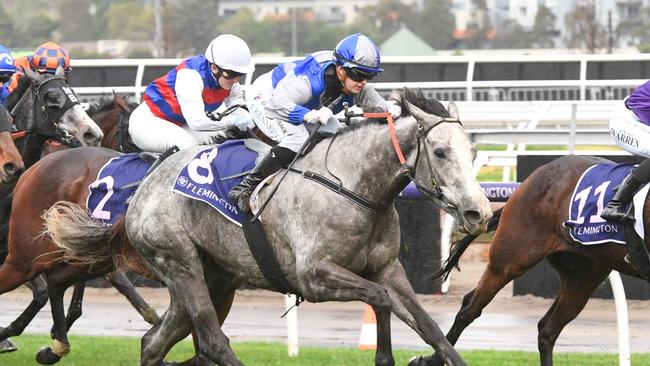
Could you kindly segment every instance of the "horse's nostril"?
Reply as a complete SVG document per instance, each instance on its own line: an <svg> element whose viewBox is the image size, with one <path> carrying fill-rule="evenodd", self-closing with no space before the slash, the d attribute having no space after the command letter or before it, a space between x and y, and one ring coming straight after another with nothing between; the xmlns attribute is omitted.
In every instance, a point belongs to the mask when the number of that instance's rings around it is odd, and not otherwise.
<svg viewBox="0 0 650 366"><path fill-rule="evenodd" d="M470 210L468 210L463 212L463 216L464 218L468 223L475 224L479 223L481 219L481 216L478 211Z"/></svg>
<svg viewBox="0 0 650 366"><path fill-rule="evenodd" d="M89 131L85 133L84 132L83 138L87 145L93 146L97 146L100 142L102 137L90 131Z"/></svg>

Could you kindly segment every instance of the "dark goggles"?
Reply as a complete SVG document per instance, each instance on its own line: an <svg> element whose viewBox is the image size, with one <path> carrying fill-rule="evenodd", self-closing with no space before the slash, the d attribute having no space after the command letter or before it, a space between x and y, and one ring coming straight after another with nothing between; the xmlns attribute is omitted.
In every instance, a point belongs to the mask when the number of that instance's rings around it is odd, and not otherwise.
<svg viewBox="0 0 650 366"><path fill-rule="evenodd" d="M238 77L241 77L245 75L245 73L241 73L234 71L220 68L220 72L221 76L228 80L230 80L234 79Z"/></svg>
<svg viewBox="0 0 650 366"><path fill-rule="evenodd" d="M11 78L12 74L0 74L0 83L3 83L1 84L8 82Z"/></svg>
<svg viewBox="0 0 650 366"><path fill-rule="evenodd" d="M373 77L377 75L375 74L366 72L356 68L345 68L346 72L346 75L352 80L356 82L361 82L365 80L369 81L373 79Z"/></svg>

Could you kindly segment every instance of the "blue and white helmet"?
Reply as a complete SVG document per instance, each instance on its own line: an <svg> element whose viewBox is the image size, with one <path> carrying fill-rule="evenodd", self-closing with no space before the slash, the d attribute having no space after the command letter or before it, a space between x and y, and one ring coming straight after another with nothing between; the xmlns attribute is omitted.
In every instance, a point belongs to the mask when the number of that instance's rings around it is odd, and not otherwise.
<svg viewBox="0 0 650 366"><path fill-rule="evenodd" d="M0 75L9 76L13 74L16 70L14 63L14 59L9 49L2 45L0 45Z"/></svg>
<svg viewBox="0 0 650 366"><path fill-rule="evenodd" d="M360 33L356 33L348 36L342 39L335 48L334 53L338 63L344 67L349 68L355 68L370 74L377 74L383 71L380 67L380 53L378 48L373 41L366 36Z"/></svg>

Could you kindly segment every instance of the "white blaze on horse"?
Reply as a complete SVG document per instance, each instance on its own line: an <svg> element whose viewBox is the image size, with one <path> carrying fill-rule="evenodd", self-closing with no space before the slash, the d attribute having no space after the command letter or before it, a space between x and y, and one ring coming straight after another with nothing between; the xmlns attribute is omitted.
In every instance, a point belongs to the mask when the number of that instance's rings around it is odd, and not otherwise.
<svg viewBox="0 0 650 366"><path fill-rule="evenodd" d="M483 232L491 215L489 203L472 173L475 150L463 130L455 105L451 102L448 110L436 100L406 90L401 94L405 113L394 125L398 149L392 144L390 129L385 123L363 123L322 141L308 154L296 162L294 169L325 178L344 189L336 191L294 172L288 174L263 212L261 222L282 271L293 290L311 302L340 301L361 301L371 305L377 316L377 342L376 365L393 365L389 314L394 313L417 332L450 366L466 364L445 338L438 326L420 305L399 261L400 231L394 200L412 178L421 191L458 219L461 230L477 235ZM251 252L241 229L209 206L170 191L181 169L202 151L198 148L182 151L169 157L143 182L130 203L125 219L110 227L103 226L72 204L58 203L48 213L46 220L48 233L59 246L67 249L70 256L80 260L103 260L107 258L89 258L88 252L110 242L112 247L104 251L105 256L127 252L126 246L131 245L170 290L171 304L162 321L145 334L142 343L141 365L158 365L172 346L196 328L203 354L220 365L241 365L220 327L215 309L222 299L243 283L277 291L264 276ZM278 179L261 190L260 199L264 201ZM130 243L120 242L115 235L126 230ZM396 149L402 152L405 164L400 163Z"/></svg>

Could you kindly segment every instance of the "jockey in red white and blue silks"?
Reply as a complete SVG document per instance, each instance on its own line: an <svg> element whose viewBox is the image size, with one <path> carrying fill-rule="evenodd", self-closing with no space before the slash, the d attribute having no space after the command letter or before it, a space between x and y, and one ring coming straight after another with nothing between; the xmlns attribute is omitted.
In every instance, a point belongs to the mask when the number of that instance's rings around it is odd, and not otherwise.
<svg viewBox="0 0 650 366"><path fill-rule="evenodd" d="M401 114L401 107L395 103L389 103L380 96L368 82L384 70L380 68L380 55L378 47L365 35L358 33L346 37L338 43L333 51L324 51L313 53L300 60L279 65L269 72L257 78L248 91L246 97L256 126L267 136L278 143L245 179L230 191L229 196L243 212L249 211L248 202L253 189L266 177L274 173L291 162L308 138L308 127L317 129L321 133L334 133L343 125L332 115L341 111L345 101L350 106L359 106L363 111L389 112L396 118Z"/></svg>
<svg viewBox="0 0 650 366"><path fill-rule="evenodd" d="M163 152L175 146L181 149L212 143L214 137L220 135L223 129L234 125L244 131L253 124L249 113L242 108L218 121L210 116L223 104L227 107L238 104L244 104L243 94L239 82L242 76L254 70L249 48L243 40L233 35L223 34L214 39L207 48L205 54L189 58L163 76L153 81L145 90L144 101L132 113L129 125L129 133L135 145L144 151Z"/></svg>

